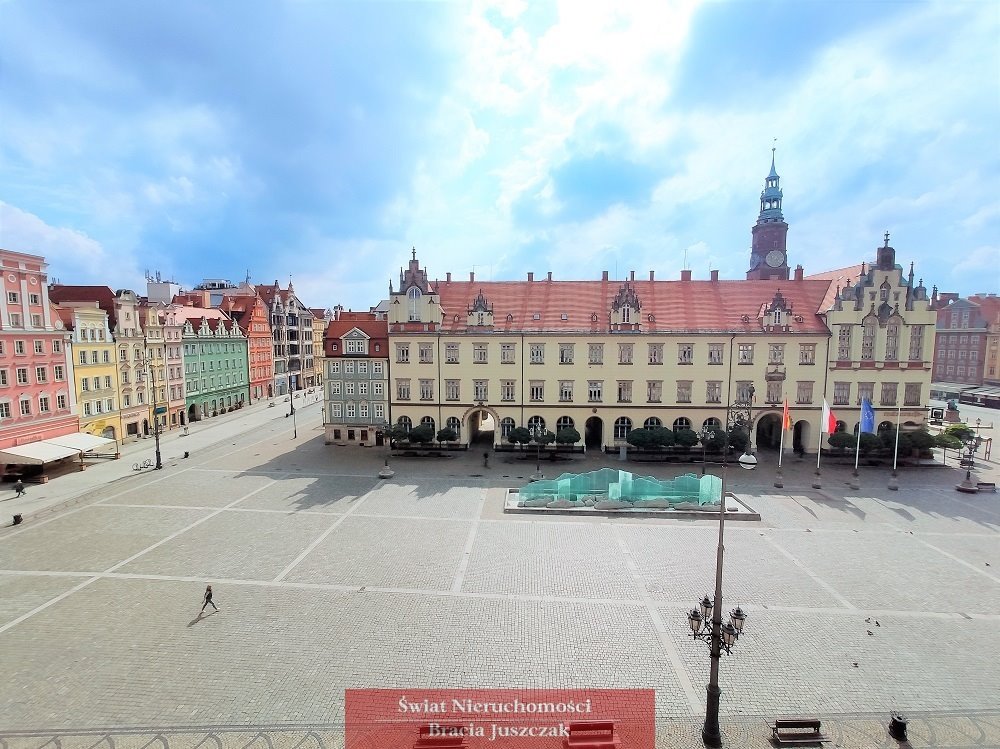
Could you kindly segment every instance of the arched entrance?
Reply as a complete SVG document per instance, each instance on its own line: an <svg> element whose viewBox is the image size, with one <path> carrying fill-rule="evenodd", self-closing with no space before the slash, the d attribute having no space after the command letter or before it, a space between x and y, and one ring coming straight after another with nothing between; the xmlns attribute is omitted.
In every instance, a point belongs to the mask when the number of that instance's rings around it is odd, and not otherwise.
<svg viewBox="0 0 1000 749"><path fill-rule="evenodd" d="M585 424L585 444L588 449L600 449L603 443L603 420L596 416L589 417Z"/></svg>
<svg viewBox="0 0 1000 749"><path fill-rule="evenodd" d="M467 413L464 420L468 427L469 444L480 443L494 445L498 420L494 413L484 408L476 408Z"/></svg>
<svg viewBox="0 0 1000 749"><path fill-rule="evenodd" d="M188 421L193 422L198 421L198 412L196 404L191 404L188 409Z"/></svg>
<svg viewBox="0 0 1000 749"><path fill-rule="evenodd" d="M106 426L102 431L101 436L108 439L116 439L116 433L114 427L110 426Z"/></svg>
<svg viewBox="0 0 1000 749"><path fill-rule="evenodd" d="M778 449L781 438L781 418L778 414L770 413L761 417L758 422L756 430L755 447L763 449Z"/></svg>
<svg viewBox="0 0 1000 749"><path fill-rule="evenodd" d="M143 436L148 437L150 434L150 426L148 420L144 419L142 423L142 432Z"/></svg>
<svg viewBox="0 0 1000 749"><path fill-rule="evenodd" d="M809 444L811 436L810 425L808 421L800 420L794 424L793 431L793 451L800 455L805 453L806 448Z"/></svg>

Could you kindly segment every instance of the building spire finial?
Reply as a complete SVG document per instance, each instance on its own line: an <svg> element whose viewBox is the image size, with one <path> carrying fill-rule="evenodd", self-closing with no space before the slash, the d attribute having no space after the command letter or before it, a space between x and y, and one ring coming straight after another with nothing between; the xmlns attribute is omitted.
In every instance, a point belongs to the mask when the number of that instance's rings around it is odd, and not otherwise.
<svg viewBox="0 0 1000 749"><path fill-rule="evenodd" d="M890 235L888 231L886 231L884 235L884 238L885 242L884 246L887 247L889 246L889 241Z"/></svg>
<svg viewBox="0 0 1000 749"><path fill-rule="evenodd" d="M412 259L415 260L416 260L416 251L414 246L412 249Z"/></svg>

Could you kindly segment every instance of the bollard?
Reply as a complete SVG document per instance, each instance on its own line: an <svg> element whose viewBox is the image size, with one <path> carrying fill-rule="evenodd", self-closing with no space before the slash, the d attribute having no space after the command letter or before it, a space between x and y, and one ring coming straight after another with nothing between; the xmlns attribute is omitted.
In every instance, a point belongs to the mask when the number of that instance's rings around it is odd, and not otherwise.
<svg viewBox="0 0 1000 749"><path fill-rule="evenodd" d="M12 525L18 525L22 523L23 519L21 514L14 514L13 516L13 520Z"/></svg>

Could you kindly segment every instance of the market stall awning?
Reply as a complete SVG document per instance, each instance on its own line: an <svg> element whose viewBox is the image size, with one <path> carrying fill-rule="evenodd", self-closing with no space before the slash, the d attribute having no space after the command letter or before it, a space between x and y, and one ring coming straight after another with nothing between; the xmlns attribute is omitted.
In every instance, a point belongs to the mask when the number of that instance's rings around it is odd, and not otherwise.
<svg viewBox="0 0 1000 749"><path fill-rule="evenodd" d="M86 433L75 433L47 439L42 442L73 448L81 452L87 452L112 445L116 445L116 440L102 437Z"/></svg>
<svg viewBox="0 0 1000 749"><path fill-rule="evenodd" d="M9 464L44 464L79 454L80 449L55 444L45 441L41 441L7 448L0 450L0 463Z"/></svg>

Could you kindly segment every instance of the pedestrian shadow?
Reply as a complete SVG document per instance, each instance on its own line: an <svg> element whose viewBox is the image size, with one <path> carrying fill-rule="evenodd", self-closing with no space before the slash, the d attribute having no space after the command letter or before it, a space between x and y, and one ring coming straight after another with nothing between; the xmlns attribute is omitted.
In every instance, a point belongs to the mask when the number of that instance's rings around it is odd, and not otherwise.
<svg viewBox="0 0 1000 749"><path fill-rule="evenodd" d="M212 611L207 614L200 612L197 617L187 624L187 627L190 628L211 616L219 612L217 611Z"/></svg>

